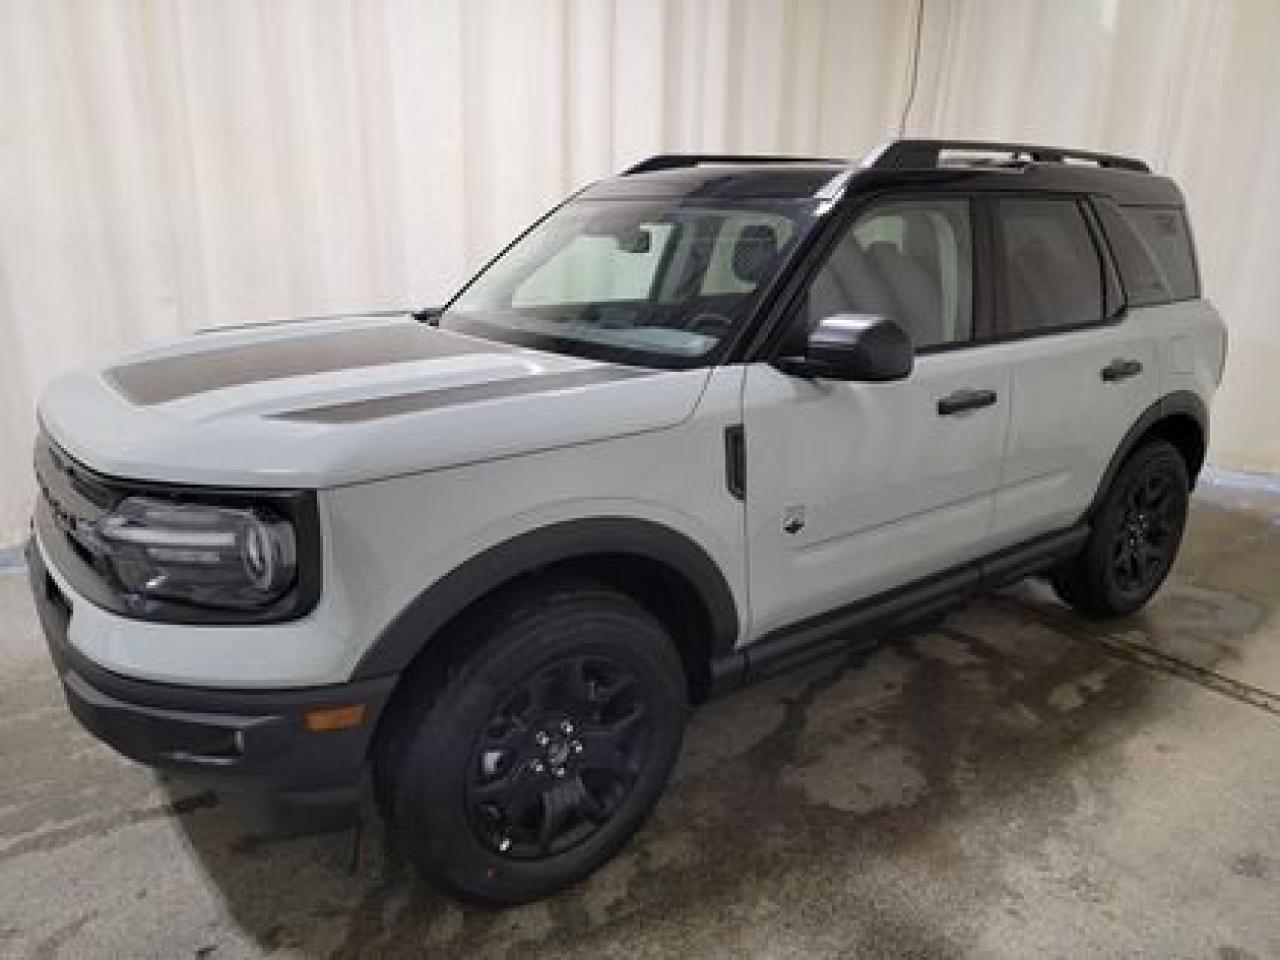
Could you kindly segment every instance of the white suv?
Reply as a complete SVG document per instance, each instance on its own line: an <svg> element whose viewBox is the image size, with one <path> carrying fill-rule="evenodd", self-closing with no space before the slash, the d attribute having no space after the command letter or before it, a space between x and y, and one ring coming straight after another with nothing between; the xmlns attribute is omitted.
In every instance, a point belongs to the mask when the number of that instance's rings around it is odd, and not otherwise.
<svg viewBox="0 0 1280 960"><path fill-rule="evenodd" d="M356 808L367 771L404 850L425 871L459 896L493 902L527 901L582 877L623 845L658 798L679 750L689 704L799 662L921 624L988 588L1041 572L1086 616L1124 616L1148 601L1173 563L1207 436L1207 405L1222 375L1226 329L1201 293L1183 200L1177 185L1133 159L1025 144L894 141L861 162L663 155L577 193L521 236L443 308L414 314L345 316L220 329L56 381L42 399L35 465L41 489L29 559L34 591L70 707L89 730L135 760L214 774L260 788L288 816L333 824Z"/></svg>

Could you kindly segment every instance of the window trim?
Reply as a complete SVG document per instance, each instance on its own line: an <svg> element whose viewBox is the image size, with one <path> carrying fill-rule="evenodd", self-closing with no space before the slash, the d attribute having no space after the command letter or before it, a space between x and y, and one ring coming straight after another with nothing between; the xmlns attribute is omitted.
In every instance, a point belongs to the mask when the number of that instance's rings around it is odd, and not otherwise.
<svg viewBox="0 0 1280 960"><path fill-rule="evenodd" d="M1118 262L1093 203L1093 198L1084 195L1078 202L1102 267L1103 301L1103 310L1105 319L1113 321L1125 316L1129 307L1128 296L1121 281Z"/></svg>
<svg viewBox="0 0 1280 960"><path fill-rule="evenodd" d="M995 295L995 305L991 344L1006 343L1039 337L1090 330L1120 324L1128 314L1128 307L1111 252L1095 221L1091 218L1087 195L1028 191L991 194L985 198L989 206L993 235L991 266ZM1003 223L997 207L1001 201L1058 201L1074 205L1089 237L1099 264L1102 297L1100 318L1077 323L1025 329L1010 329L1006 309L1008 272L1002 255ZM1120 305L1114 314L1109 313L1107 301L1109 281L1115 282Z"/></svg>

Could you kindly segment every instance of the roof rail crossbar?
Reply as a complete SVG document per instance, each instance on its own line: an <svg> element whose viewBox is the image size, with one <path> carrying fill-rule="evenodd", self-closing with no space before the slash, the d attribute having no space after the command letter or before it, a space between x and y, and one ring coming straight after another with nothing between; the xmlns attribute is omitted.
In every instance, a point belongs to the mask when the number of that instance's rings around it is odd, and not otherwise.
<svg viewBox="0 0 1280 960"><path fill-rule="evenodd" d="M929 139L900 139L887 142L868 157L865 166L874 169L928 169L940 166L940 156L943 151L964 151L1002 153L1025 157L1036 162L1054 162L1083 161L1096 163L1099 167L1144 172L1150 172L1150 168L1145 161L1133 157L1042 145L988 141Z"/></svg>
<svg viewBox="0 0 1280 960"><path fill-rule="evenodd" d="M691 167L701 164L747 164L770 163L835 163L847 165L850 161L843 159L771 155L719 154L660 154L648 158L625 170L622 175L627 176L643 173Z"/></svg>

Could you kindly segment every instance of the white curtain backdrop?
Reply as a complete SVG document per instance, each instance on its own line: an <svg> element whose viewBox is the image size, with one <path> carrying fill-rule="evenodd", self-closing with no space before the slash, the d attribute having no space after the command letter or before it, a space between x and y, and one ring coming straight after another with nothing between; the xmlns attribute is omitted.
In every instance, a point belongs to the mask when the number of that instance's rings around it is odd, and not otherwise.
<svg viewBox="0 0 1280 960"><path fill-rule="evenodd" d="M141 341L270 316L435 303L508 237L567 191L648 154L669 150L792 152L855 157L897 130L907 93L917 3L886 0L0 0L0 545L23 537L32 496L29 462L35 396L50 376L71 366L98 363ZM924 0L919 81L906 126L909 133L1034 140L1133 152L1177 176L1189 193L1207 290L1228 316L1234 339L1211 457L1221 466L1280 471L1280 428L1270 383L1280 377L1280 271L1273 266L1280 254L1280 4L1269 0Z"/></svg>

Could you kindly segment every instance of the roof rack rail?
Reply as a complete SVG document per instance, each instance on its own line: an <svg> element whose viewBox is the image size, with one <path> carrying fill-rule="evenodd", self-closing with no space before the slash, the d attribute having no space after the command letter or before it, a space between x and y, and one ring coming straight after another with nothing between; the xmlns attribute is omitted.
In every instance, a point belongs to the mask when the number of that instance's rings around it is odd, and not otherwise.
<svg viewBox="0 0 1280 960"><path fill-rule="evenodd" d="M964 151L1002 153L1025 157L1034 162L1054 162L1083 161L1096 163L1099 167L1144 172L1150 172L1150 166L1144 161L1133 157L1041 145L987 141L931 139L899 139L886 142L868 155L862 166L872 169L928 169L940 166L940 156L943 151Z"/></svg>
<svg viewBox="0 0 1280 960"><path fill-rule="evenodd" d="M692 167L702 164L746 164L769 163L835 163L848 165L850 161L843 159L773 155L721 154L660 154L648 158L623 171L623 176L659 171Z"/></svg>

